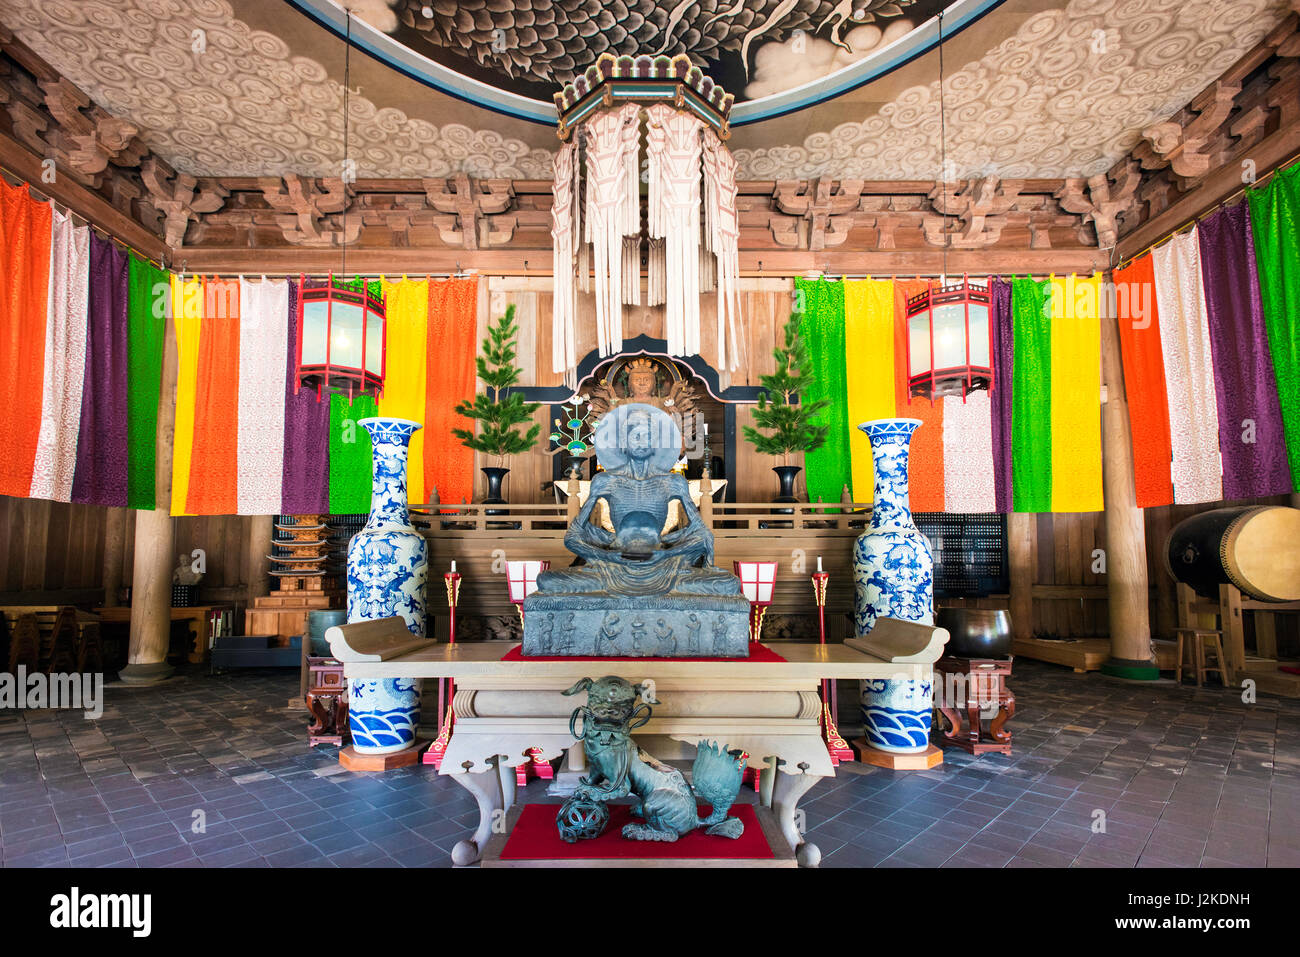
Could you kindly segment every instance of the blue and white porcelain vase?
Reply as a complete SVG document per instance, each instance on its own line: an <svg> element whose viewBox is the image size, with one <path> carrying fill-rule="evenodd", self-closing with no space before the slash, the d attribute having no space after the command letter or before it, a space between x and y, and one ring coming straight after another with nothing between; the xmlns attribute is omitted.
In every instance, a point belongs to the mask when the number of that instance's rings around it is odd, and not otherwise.
<svg viewBox="0 0 1300 957"><path fill-rule="evenodd" d="M855 633L860 637L870 634L878 618L887 617L933 624L933 561L928 540L914 525L908 497L908 469L910 438L921 422L914 419L881 419L858 425L871 441L875 474L873 510L869 527L855 542L854 559L855 599ZM932 707L932 682L909 679L877 679L861 682L861 704L867 742L876 749L896 753L919 753L928 748Z"/></svg>
<svg viewBox="0 0 1300 957"><path fill-rule="evenodd" d="M373 477L370 514L366 525L350 540L347 559L347 621L351 622L401 616L413 635L425 637L426 587L428 556L427 540L412 526L408 510L406 471L409 440L421 424L403 419L378 417L358 420L371 436L373 459ZM385 754L413 747L420 713L421 680L389 678L375 680L353 681L349 683L349 721L353 747L358 753Z"/></svg>

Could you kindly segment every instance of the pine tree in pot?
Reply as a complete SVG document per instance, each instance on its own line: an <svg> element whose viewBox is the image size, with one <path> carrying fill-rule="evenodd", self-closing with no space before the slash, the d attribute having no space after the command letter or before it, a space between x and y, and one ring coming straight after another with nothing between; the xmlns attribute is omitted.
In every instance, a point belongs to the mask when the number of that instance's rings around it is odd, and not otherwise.
<svg viewBox="0 0 1300 957"><path fill-rule="evenodd" d="M784 345L773 350L777 366L774 373L760 377L760 383L765 391L759 398L752 415L755 425L743 427L743 435L759 453L782 457L784 465L773 468L780 480L780 494L774 502L791 503L798 501L793 492L795 478L802 467L790 465L791 454L798 452L811 452L821 447L827 439L829 427L815 422L814 418L831 404L828 398L805 403L798 400L798 395L808 390L812 383L811 366L807 345L799 334L800 316L793 313L783 330Z"/></svg>
<svg viewBox="0 0 1300 957"><path fill-rule="evenodd" d="M522 393L509 390L518 382L520 371L516 364L516 343L515 306L511 303L501 319L489 324L487 337L482 341L480 354L476 360L478 378L484 383L485 390L475 396L473 402L463 401L456 406L456 413L479 422L478 432L453 428L452 433L468 448L497 458L498 466L481 468L488 481L488 495L483 501L487 504L505 504L501 494L501 482L509 470L503 466L507 456L521 453L533 448L541 427L535 423L522 435L517 427L531 420L540 404L525 402Z"/></svg>

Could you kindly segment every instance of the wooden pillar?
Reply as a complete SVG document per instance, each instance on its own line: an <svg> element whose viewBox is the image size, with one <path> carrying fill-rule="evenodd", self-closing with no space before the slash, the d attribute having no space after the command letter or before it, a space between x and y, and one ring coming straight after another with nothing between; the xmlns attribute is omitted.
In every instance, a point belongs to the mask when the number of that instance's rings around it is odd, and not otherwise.
<svg viewBox="0 0 1300 957"><path fill-rule="evenodd" d="M247 598L248 606L252 607L254 598L268 596L270 589L270 562L269 555L273 533L273 516L267 515L249 517L247 536L248 591Z"/></svg>
<svg viewBox="0 0 1300 957"><path fill-rule="evenodd" d="M1144 516L1136 501L1132 440L1123 377L1117 318L1102 316L1101 325L1104 401L1102 410L1104 510L1106 533L1106 575L1111 656L1101 669L1104 673L1132 679L1155 680L1160 674L1152 653Z"/></svg>
<svg viewBox="0 0 1300 957"><path fill-rule="evenodd" d="M178 354L174 322L169 318L166 325L156 444L156 510L135 510L135 536L128 664L119 674L121 681L132 684L151 684L168 678L174 670L166 662L170 636L172 574L176 563L170 507Z"/></svg>
<svg viewBox="0 0 1300 957"><path fill-rule="evenodd" d="M1009 597L1011 621L1014 641L1033 638L1033 609L1032 592L1034 576L1033 553L1034 515L1026 513L1012 513L1007 515L1007 539L1009 574Z"/></svg>
<svg viewBox="0 0 1300 957"><path fill-rule="evenodd" d="M107 508L103 560L103 569L104 607L115 607L119 606L119 594L122 586L125 551L126 525L128 509L121 507Z"/></svg>

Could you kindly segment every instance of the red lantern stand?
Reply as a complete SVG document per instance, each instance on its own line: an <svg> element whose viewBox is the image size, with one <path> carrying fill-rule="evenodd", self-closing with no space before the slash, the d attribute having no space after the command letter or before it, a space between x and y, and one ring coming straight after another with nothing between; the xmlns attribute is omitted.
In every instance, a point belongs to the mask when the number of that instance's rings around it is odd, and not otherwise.
<svg viewBox="0 0 1300 957"><path fill-rule="evenodd" d="M437 739L423 754L423 763L433 765L436 771L440 768L449 740L454 719L452 704L454 692L454 682L447 677L438 681L438 705L439 723ZM456 639L456 615L461 577L459 573L452 571L444 574L449 612L449 632L448 643L454 646Z"/></svg>
<svg viewBox="0 0 1300 957"><path fill-rule="evenodd" d="M522 629L524 622L523 600L537 588L536 577L542 571L549 570L550 560L541 561L507 562L507 576L511 602L516 605ZM548 761L543 760L540 749L532 748L527 752L531 757L530 761L521 763L516 769L516 783L519 788L525 786L530 776L546 780L553 780L554 770Z"/></svg>
<svg viewBox="0 0 1300 957"><path fill-rule="evenodd" d="M841 761L853 760L854 755L848 744L839 733L835 723L835 716L838 712L837 690L834 681L830 679L822 679L822 712L823 734L832 766L836 768ZM829 573L819 571L812 574L811 579L818 611L820 644L826 645L825 610Z"/></svg>

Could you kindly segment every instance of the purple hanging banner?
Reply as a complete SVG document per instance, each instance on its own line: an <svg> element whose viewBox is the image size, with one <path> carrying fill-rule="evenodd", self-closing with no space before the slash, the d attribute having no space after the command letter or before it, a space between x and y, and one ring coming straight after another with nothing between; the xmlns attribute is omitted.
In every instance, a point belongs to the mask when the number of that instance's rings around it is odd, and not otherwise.
<svg viewBox="0 0 1300 957"><path fill-rule="evenodd" d="M1291 483L1283 425L1263 314L1248 204L1223 209L1200 222L1199 244L1216 390L1224 500L1290 493Z"/></svg>
<svg viewBox="0 0 1300 957"><path fill-rule="evenodd" d="M999 279L990 279L990 322L993 338L993 356L994 378L992 394L992 422L995 507L998 513L1009 513L1013 511L1012 460L1012 405L1014 372L1012 302L1012 287L1010 282Z"/></svg>
<svg viewBox="0 0 1300 957"><path fill-rule="evenodd" d="M89 277L86 358L76 462L70 501L105 506L127 506L128 502L128 447L129 289L128 254L110 241L91 233L89 244Z"/></svg>
<svg viewBox="0 0 1300 957"><path fill-rule="evenodd" d="M299 288L291 279L289 286L288 358L287 362L284 429L284 451L281 507L283 514L328 514L329 446L329 397L319 398L315 389L303 388L295 394L297 365L298 305Z"/></svg>

